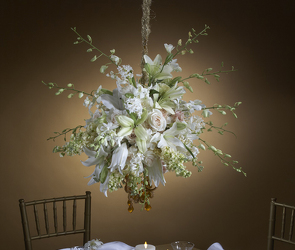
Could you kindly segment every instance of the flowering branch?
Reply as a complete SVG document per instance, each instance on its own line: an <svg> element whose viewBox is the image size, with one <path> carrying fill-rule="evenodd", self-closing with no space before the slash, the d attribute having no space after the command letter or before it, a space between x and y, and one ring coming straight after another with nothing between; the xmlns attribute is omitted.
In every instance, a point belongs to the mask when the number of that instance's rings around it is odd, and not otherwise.
<svg viewBox="0 0 295 250"><path fill-rule="evenodd" d="M94 97L93 93L94 91L94 90L89 93L84 92L86 91L82 91L75 89L73 84L70 83L66 86L68 87L60 87L55 83L51 83L53 82L46 83L42 81L42 83L49 87L49 89L55 88L59 89L55 94L55 95L59 95L65 91L65 90L69 91L73 91L79 93L79 98L82 98L84 94L90 96ZM68 95L68 98L72 98L74 95L74 93L72 93Z"/></svg>
<svg viewBox="0 0 295 250"><path fill-rule="evenodd" d="M208 121L210 122L205 122L205 124L206 124L211 127L207 129L207 132L211 132L213 128L214 129L217 130L219 134L223 135L225 131L226 132L233 134L237 139L237 136L232 131L226 130L222 127L228 126L227 125L228 123L223 124L221 127L214 126L212 121Z"/></svg>
<svg viewBox="0 0 295 250"><path fill-rule="evenodd" d="M233 165L238 163L238 161L234 160L229 161L228 158L231 158L231 155L223 153L220 149L217 149L213 146L208 144L206 141L199 138L199 140L205 144L209 150L212 150L215 155L221 159L221 163L226 166L230 166L235 170L238 172L239 172L243 173L245 177L247 176L245 172L243 170L242 172L242 167L238 168L237 168Z"/></svg>
<svg viewBox="0 0 295 250"><path fill-rule="evenodd" d="M219 113L223 114L221 115L226 115L226 111L223 110L230 110L228 111L232 112L233 116L236 118L238 118L236 113L233 111L241 104L243 103L241 102L236 102L233 107L228 105L223 105L215 104L211 107L207 107L203 109L217 109Z"/></svg>
<svg viewBox="0 0 295 250"><path fill-rule="evenodd" d="M87 39L89 40L84 39L76 30L76 27L72 28L71 28L78 36L77 41L74 42L74 44L78 44L84 42L91 46L92 47L88 49L87 52L91 52L94 50L96 50L101 53L99 56L97 56L95 55L91 60L92 63L102 56L104 56L108 58L111 62L107 64L113 64L117 66L121 63L120 62L119 58L113 55L115 52L115 50L111 50L111 56L109 56L104 53L92 44L92 39L89 34L88 36L87 34Z"/></svg>
<svg viewBox="0 0 295 250"><path fill-rule="evenodd" d="M79 125L74 128L68 128L64 129L61 133L59 132L53 132L58 135L51 137L50 137L46 140L51 140L51 138L54 142L56 138L60 136L64 135L64 141L66 141L66 137L67 133L71 132L72 130L72 134L74 134L75 135L77 130L81 131L79 130L83 127L85 126Z"/></svg>
<svg viewBox="0 0 295 250"><path fill-rule="evenodd" d="M183 55L187 52L191 53L192 55L193 51L191 49L189 50L188 51L187 46L193 42L196 43L198 43L197 37L201 35L209 35L206 33L207 29L211 29L210 28L209 26L205 24L205 28L200 32L199 33L195 33L195 30L193 29L192 28L193 36L191 32L188 33L188 39L184 45L183 47L182 43L181 38L178 42L178 44L176 48L177 50L177 51L173 56L172 58L176 57L177 55L181 53ZM182 48L178 48L180 45L181 47Z"/></svg>

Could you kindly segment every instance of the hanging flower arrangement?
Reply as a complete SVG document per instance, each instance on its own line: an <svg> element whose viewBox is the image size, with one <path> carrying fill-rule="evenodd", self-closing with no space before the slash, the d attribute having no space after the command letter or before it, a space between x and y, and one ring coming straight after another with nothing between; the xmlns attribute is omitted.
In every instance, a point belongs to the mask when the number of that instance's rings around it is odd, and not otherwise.
<svg viewBox="0 0 295 250"><path fill-rule="evenodd" d="M194 92L187 80L196 78L210 85L208 78L212 77L219 82L220 74L235 71L234 67L225 71L223 63L218 71L209 68L200 73L194 73L187 77L173 77L174 72L181 72L182 70L177 61L176 57L188 53L192 54L193 50L187 47L193 43L198 43L199 36L206 36L209 26L205 25L204 29L198 33L193 29L188 34L188 40L184 43L180 39L176 46L164 44L166 55L163 59L159 54L153 60L144 53L142 64L142 73L137 76L130 65L122 65L122 59L117 56L114 49L107 54L95 47L91 37L84 38L77 32L76 28L71 28L77 36L77 40L74 44L84 43L88 45L88 52L99 53L92 57L91 63L102 57L107 57L110 62L100 67L100 72L113 79L116 83L117 88L111 91L101 86L89 93L76 89L73 84L69 84L65 87L61 87L54 83L43 83L51 89L57 89L56 96L70 90L67 98L72 98L76 93L79 98L84 98L84 106L88 107L89 114L86 123L70 129L65 129L61 132L55 132L55 136L48 138L54 140L62 135L66 141L66 135L70 134L69 140L62 146L56 146L53 151L59 153L61 157L66 155L71 156L85 153L89 158L81 163L86 167L94 166L94 172L89 176L90 180L88 186L100 182L100 191L107 195L107 191L111 192L124 187L128 195L128 211L133 212L133 202L140 202L148 212L151 208L149 199L153 197L153 190L161 184L165 185L164 173L169 172L175 172L176 176L190 177L192 173L186 168L185 163L190 162L201 172L203 168L202 162L197 158L201 150L211 150L215 156L219 157L223 165L228 166L246 175L241 169L236 167L237 162L228 155L202 139L202 134L214 130L221 134L225 132L232 132L225 129L226 124L219 126L215 126L212 121L208 121L214 110L224 115L229 112L236 116L235 110L242 102L236 102L233 106L216 104L208 107L198 99L187 102L182 99L186 91ZM110 65L115 66L116 72L108 71Z"/></svg>

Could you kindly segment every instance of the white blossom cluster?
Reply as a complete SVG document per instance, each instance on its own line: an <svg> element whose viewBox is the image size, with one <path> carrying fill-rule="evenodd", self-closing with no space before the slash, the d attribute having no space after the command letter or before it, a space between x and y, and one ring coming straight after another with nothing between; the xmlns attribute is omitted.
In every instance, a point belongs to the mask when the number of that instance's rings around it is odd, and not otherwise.
<svg viewBox="0 0 295 250"><path fill-rule="evenodd" d="M188 177L192 174L183 163L190 161L199 168L198 156L200 148L204 149L204 145L199 143L199 135L204 131L206 124L203 119L211 115L211 111L199 100L184 101L183 96L186 92L183 86L179 86L178 79L172 77L172 72L178 72L182 70L175 59L170 55L175 46L164 44L168 55L164 62L159 54L153 61L149 56L144 56L145 63L144 72L147 76L146 82L142 82L143 77L136 80L132 67L128 65L118 66L121 59L112 54L110 58L117 66L118 73L111 71L106 75L116 81L117 88L112 91L107 90L100 87L85 98L84 105L89 108L90 118L86 120L85 130L74 131L69 141L63 147L56 146L53 152L59 152L61 156L85 153L89 158L81 163L87 167L94 166L94 171L89 177L89 185L100 183L100 191L107 195L107 191L114 191L126 184L132 191L134 195L139 193L138 183L147 183L157 186L161 183L165 186L164 174L168 171L174 171L177 176ZM190 87L182 81L183 85L189 89ZM219 154L218 150L210 149ZM108 66L102 66L104 71ZM97 108L92 112L93 107Z"/></svg>

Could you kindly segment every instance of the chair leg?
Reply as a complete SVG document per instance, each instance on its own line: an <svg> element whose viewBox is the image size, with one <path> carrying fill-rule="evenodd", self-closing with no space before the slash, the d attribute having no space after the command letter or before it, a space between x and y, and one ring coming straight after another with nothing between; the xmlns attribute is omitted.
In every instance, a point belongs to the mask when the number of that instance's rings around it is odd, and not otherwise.
<svg viewBox="0 0 295 250"><path fill-rule="evenodd" d="M274 203L275 201L276 203L276 198L272 198L271 200L270 209L269 227L268 235L267 250L273 250L274 248L274 240L272 238L275 232L275 221L276 211L276 207Z"/></svg>
<svg viewBox="0 0 295 250"><path fill-rule="evenodd" d="M32 250L32 247L30 233L28 221L26 210L26 206L24 200L20 198L19 203L20 208L22 223L24 237L25 247L26 250Z"/></svg>
<svg viewBox="0 0 295 250"><path fill-rule="evenodd" d="M84 225L85 231L83 240L84 244L90 241L91 222L91 193L90 191L86 191L85 207L84 218Z"/></svg>

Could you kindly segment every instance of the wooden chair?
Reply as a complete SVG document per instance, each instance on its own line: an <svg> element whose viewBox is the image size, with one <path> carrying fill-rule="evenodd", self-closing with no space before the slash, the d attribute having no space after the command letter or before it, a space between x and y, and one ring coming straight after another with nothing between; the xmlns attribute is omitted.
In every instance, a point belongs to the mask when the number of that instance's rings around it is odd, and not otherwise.
<svg viewBox="0 0 295 250"><path fill-rule="evenodd" d="M32 250L32 240L42 239L57 236L68 235L73 234L84 233L83 242L84 244L90 240L91 205L91 192L87 190L85 195L64 197L38 200L26 202L22 199L19 200L19 203L21 215L23 230L25 246L25 250ZM84 216L84 228L80 229L76 229L77 219L77 200L82 200L80 199L85 199ZM30 233L29 222L27 212L27 207L32 205L34 209L34 213L37 235L32 237ZM67 214L66 201L73 201L72 229L73 230L67 230ZM40 226L37 207L40 203L43 208L46 234L41 234L40 230ZM58 202L62 204L63 230L61 232L58 230L57 207ZM48 213L47 204L52 203L53 212L54 232L50 232L49 227Z"/></svg>
<svg viewBox="0 0 295 250"><path fill-rule="evenodd" d="M268 235L268 239L267 250L273 250L274 248L274 241L279 241L294 245L295 248L295 241L293 240L292 239L293 235L294 221L294 213L295 207L293 206L282 204L276 202L276 198L271 198L270 211L269 228ZM276 213L277 207L283 208L282 209L281 231L279 236L276 236L275 231L277 214ZM285 235L285 227L289 227L289 230L288 235ZM286 218L288 213L288 216L290 212L289 220L287 220L288 223L286 224Z"/></svg>

